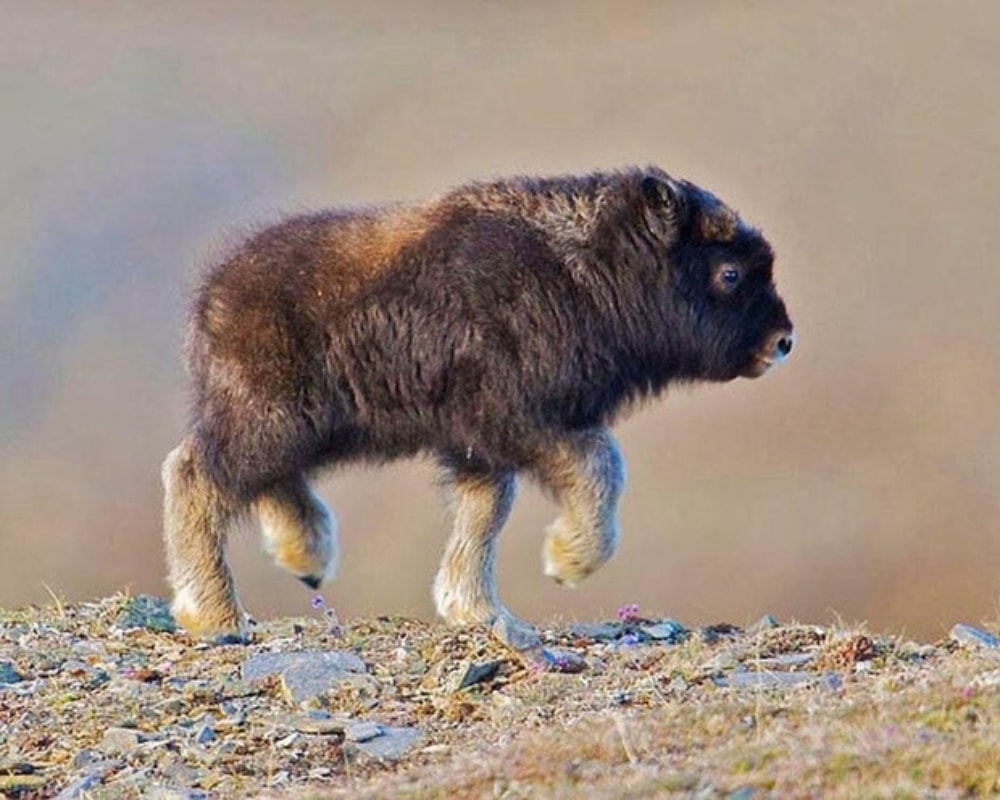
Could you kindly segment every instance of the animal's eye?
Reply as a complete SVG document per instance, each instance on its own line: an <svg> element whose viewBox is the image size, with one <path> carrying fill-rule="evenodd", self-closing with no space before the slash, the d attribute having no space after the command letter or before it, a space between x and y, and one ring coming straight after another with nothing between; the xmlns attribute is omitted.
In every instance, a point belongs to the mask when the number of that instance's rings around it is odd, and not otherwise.
<svg viewBox="0 0 1000 800"><path fill-rule="evenodd" d="M740 273L738 269L731 267L727 267L720 272L720 279L723 285L730 288L734 287L740 281Z"/></svg>

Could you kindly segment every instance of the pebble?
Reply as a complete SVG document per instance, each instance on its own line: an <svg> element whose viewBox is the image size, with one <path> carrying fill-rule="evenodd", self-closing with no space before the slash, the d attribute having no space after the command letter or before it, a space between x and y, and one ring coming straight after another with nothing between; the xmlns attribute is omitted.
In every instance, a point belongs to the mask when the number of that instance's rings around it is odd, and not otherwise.
<svg viewBox="0 0 1000 800"><path fill-rule="evenodd" d="M217 735L212 727L208 725L202 725L196 732L193 739L199 744L206 744L216 739Z"/></svg>
<svg viewBox="0 0 1000 800"><path fill-rule="evenodd" d="M13 662L9 661L0 661L0 686L9 685L23 681L24 677L15 669Z"/></svg>
<svg viewBox="0 0 1000 800"><path fill-rule="evenodd" d="M124 630L140 628L161 632L172 633L177 630L177 625L170 611L167 601L151 595L141 594L130 598L115 620L114 627Z"/></svg>
<svg viewBox="0 0 1000 800"><path fill-rule="evenodd" d="M492 679L497 673L502 664L498 659L481 663L471 663L466 670L457 688L460 691L480 683L486 682Z"/></svg>
<svg viewBox="0 0 1000 800"><path fill-rule="evenodd" d="M350 724L345 729L345 740L358 743L366 742L379 736L383 735L384 731L383 727L377 723L369 721L363 721Z"/></svg>
<svg viewBox="0 0 1000 800"><path fill-rule="evenodd" d="M688 635L687 629L681 624L675 620L671 619L666 619L662 621L650 624L644 624L640 626L640 630L650 638L668 644L676 644L685 640Z"/></svg>
<svg viewBox="0 0 1000 800"><path fill-rule="evenodd" d="M38 768L29 762L0 760L0 775L32 775L38 772Z"/></svg>
<svg viewBox="0 0 1000 800"><path fill-rule="evenodd" d="M302 703L327 692L339 682L352 675L367 674L367 666L356 654L343 651L306 651L289 653L267 653L251 655L242 666L242 678L247 681L255 680L274 674L280 675L285 689L294 702Z"/></svg>
<svg viewBox="0 0 1000 800"><path fill-rule="evenodd" d="M955 624L950 632L950 638L957 643L969 646L991 649L1000 647L1000 639L988 632L972 626L962 623Z"/></svg>
<svg viewBox="0 0 1000 800"><path fill-rule="evenodd" d="M584 671L587 665L585 659L580 655L574 652L565 650L545 648L540 648L541 661L537 663L546 670L562 673L572 674Z"/></svg>
<svg viewBox="0 0 1000 800"><path fill-rule="evenodd" d="M291 717L285 722L288 726L301 733L325 735L343 733L345 729L352 721L348 718L331 716L328 712L320 711L313 711L307 714Z"/></svg>
<svg viewBox="0 0 1000 800"><path fill-rule="evenodd" d="M615 641L622 635L622 626L618 623L579 623L571 626L570 630L575 635L596 641L607 642Z"/></svg>
<svg viewBox="0 0 1000 800"><path fill-rule="evenodd" d="M112 727L107 729L101 741L97 746L102 752L126 752L133 749L143 742L145 738L141 731L133 728L119 727Z"/></svg>

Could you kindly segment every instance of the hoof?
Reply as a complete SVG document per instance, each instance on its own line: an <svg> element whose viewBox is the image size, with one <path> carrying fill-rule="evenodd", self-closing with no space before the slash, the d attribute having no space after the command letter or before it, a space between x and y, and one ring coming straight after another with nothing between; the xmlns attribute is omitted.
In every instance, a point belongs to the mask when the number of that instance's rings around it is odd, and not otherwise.
<svg viewBox="0 0 1000 800"><path fill-rule="evenodd" d="M548 672L577 673L586 669L586 663L582 657L574 652L547 648L542 645L540 636L534 627L508 615L499 615L493 624L492 631L495 636L512 650L529 669Z"/></svg>
<svg viewBox="0 0 1000 800"><path fill-rule="evenodd" d="M313 576L300 576L299 580L312 590L318 590L322 584L322 578Z"/></svg>

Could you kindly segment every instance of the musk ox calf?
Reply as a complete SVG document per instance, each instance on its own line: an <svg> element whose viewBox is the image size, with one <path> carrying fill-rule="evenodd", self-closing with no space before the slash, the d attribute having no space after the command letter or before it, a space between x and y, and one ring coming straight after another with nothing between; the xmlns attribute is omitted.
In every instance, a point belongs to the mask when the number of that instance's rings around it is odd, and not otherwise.
<svg viewBox="0 0 1000 800"><path fill-rule="evenodd" d="M194 391L189 433L163 463L166 547L176 620L194 635L241 640L249 631L224 554L227 534L242 517L257 517L274 561L313 588L333 575L339 557L336 519L309 487L308 477L324 466L354 461L381 462L426 453L440 464L452 501L454 524L433 589L437 610L450 624L489 623L524 631L500 603L493 574L496 539L512 507L517 473L526 473L554 496L562 510L543 541L544 573L573 586L606 562L618 546L616 508L624 483L623 457L607 427L636 400L655 395L672 383L760 376L790 353L793 327L772 282L773 252L765 239L711 193L653 167L577 177L517 178L470 184L424 204L322 212L294 217L254 234L207 273L196 296L188 330L187 355Z"/></svg>

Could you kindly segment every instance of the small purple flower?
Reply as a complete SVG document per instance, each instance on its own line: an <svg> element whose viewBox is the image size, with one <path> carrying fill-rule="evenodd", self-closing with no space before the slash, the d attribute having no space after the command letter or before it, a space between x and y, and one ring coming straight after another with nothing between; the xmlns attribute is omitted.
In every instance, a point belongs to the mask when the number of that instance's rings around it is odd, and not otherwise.
<svg viewBox="0 0 1000 800"><path fill-rule="evenodd" d="M627 646L634 646L640 644L641 640L638 634L635 632L630 631L621 637L621 644Z"/></svg>
<svg viewBox="0 0 1000 800"><path fill-rule="evenodd" d="M312 598L311 603L312 608L317 610L322 608L326 605L326 601L322 595L317 594Z"/></svg>
<svg viewBox="0 0 1000 800"><path fill-rule="evenodd" d="M639 619L639 604L631 603L622 606L619 608L617 613L620 621L625 622L635 621L635 620Z"/></svg>

